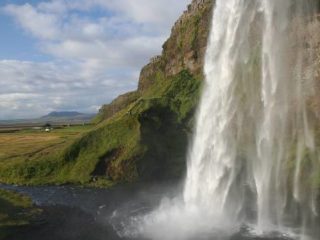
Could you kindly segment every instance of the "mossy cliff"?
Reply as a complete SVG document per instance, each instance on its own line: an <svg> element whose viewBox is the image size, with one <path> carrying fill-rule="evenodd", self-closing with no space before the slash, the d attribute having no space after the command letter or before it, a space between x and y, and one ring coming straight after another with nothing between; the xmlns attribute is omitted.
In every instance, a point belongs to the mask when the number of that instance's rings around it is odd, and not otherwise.
<svg viewBox="0 0 320 240"><path fill-rule="evenodd" d="M26 184L61 184L65 183L88 184L95 186L108 186L114 182L165 179L181 177L185 169L186 150L191 129L194 112L199 98L203 75L202 71L207 40L210 30L211 16L214 0L193 0L192 3L175 24L168 39L163 46L163 51L161 55L153 58L141 71L138 89L134 92L128 93L120 96L111 103L102 107L94 122L97 126L92 130L83 134L72 143L54 150L54 154L44 153L32 160L23 160L0 163L0 182Z"/></svg>

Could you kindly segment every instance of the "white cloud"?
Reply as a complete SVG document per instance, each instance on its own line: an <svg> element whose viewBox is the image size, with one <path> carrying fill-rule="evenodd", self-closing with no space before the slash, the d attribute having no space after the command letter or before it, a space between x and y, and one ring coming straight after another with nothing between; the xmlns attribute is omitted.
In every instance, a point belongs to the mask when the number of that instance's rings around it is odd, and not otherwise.
<svg viewBox="0 0 320 240"><path fill-rule="evenodd" d="M136 83L134 77L130 72L122 75L116 74L112 75L99 71L90 71L94 63L82 64L70 64L62 62L52 63L38 63L7 60L2 60L0 63L0 119L5 119L9 117L14 113L14 116L19 118L24 117L33 117L42 115L49 111L58 110L77 110L85 112L89 112L96 111L98 106L105 101L109 101L117 95L125 91L128 91L136 87Z"/></svg>
<svg viewBox="0 0 320 240"><path fill-rule="evenodd" d="M134 0L136 1L128 0L107 0L109 1L101 0L88 1L93 5L98 4L101 6L114 11L123 16L135 22L153 26L153 28L156 24L157 27L162 26L168 28L176 19L179 14L181 14L181 10L184 9L189 1L187 0L178 0L174 1L170 0Z"/></svg>
<svg viewBox="0 0 320 240"><path fill-rule="evenodd" d="M58 20L56 16L52 14L42 13L38 11L32 6L29 4L19 6L10 4L12 5L7 5L4 9L7 13L15 17L16 21L27 31L33 34L35 37L47 39L52 39L56 38L59 32L57 28Z"/></svg>
<svg viewBox="0 0 320 240"><path fill-rule="evenodd" d="M0 100L7 97L8 101L3 101L0 106L1 118L24 116L30 117L34 114L41 115L52 109L91 111L121 93L135 88L138 80L138 73L143 65L153 56L160 53L162 44L170 32L171 27L176 19L191 0L107 0L53 0L40 2L36 5L27 4L21 5L7 5L3 9L6 14L13 17L17 24L27 33L34 37L41 52L54 58L51 62L39 63L14 60L0 60ZM96 14L97 8L101 14ZM11 84L6 84L9 80Z"/></svg>
<svg viewBox="0 0 320 240"><path fill-rule="evenodd" d="M61 14L66 12L67 10L67 6L65 1L63 0L57 0L53 1L41 2L38 4L38 9L41 11L51 13Z"/></svg>

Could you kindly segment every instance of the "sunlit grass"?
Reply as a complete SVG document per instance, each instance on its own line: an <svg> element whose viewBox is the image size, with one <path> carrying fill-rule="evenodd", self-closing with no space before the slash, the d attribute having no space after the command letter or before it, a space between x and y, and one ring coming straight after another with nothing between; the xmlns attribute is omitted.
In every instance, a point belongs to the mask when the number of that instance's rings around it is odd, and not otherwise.
<svg viewBox="0 0 320 240"><path fill-rule="evenodd" d="M49 175L54 170L59 168L59 154L76 139L80 137L85 133L91 130L94 127L90 125L88 126L73 126L54 129L50 132L46 132L42 130L36 130L30 129L9 133L0 133L0 182L13 183L26 183L31 178L36 176L43 177Z"/></svg>

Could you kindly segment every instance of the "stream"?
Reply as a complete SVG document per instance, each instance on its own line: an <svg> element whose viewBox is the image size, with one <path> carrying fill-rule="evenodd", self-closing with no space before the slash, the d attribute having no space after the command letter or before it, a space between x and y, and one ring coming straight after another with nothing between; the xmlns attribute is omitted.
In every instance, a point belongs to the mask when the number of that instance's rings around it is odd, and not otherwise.
<svg viewBox="0 0 320 240"><path fill-rule="evenodd" d="M182 189L180 184L165 183L161 184L139 184L114 187L110 189L97 189L68 186L50 186L32 187L5 185L0 185L0 188L16 191L30 196L33 200L34 204L43 209L43 221L33 227L27 228L13 236L10 240L44 240L103 240L134 239L123 234L123 230L133 217L149 213L165 199L172 199ZM195 239L219 240L288 240L294 239L281 234L273 233L268 236L258 236L251 233L245 226L240 232L226 239L219 234L207 236L200 236ZM136 239L141 239L141 237L137 237Z"/></svg>
<svg viewBox="0 0 320 240"><path fill-rule="evenodd" d="M143 185L137 184L135 185L114 187L110 189L98 189L69 186L45 186L35 187L4 185L0 185L0 188L11 190L30 196L33 200L34 204L44 210L44 216L43 223L18 233L12 240L30 240L36 240L40 239L53 240L86 240L125 239L119 237L117 233L117 229L128 216L119 217L119 213L123 214L125 209L126 214L134 214L143 211L149 211L158 204L163 196L169 197L173 195L176 188L168 187L171 184ZM117 219L114 214L117 214Z"/></svg>

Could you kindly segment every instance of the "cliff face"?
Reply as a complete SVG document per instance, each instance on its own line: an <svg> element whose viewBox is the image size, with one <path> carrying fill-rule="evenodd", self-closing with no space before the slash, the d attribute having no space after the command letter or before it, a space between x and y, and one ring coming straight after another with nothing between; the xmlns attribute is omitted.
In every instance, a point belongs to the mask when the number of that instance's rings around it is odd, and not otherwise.
<svg viewBox="0 0 320 240"><path fill-rule="evenodd" d="M202 74L202 70L204 61L204 57L210 28L212 10L214 1L210 0L193 0L181 17L176 22L172 29L170 38L164 43L162 55L152 58L149 64L144 67L141 72L139 82L139 91L144 91L153 84L159 73L159 72L165 76L168 77L178 74L182 70L188 70L191 74L196 75Z"/></svg>
<svg viewBox="0 0 320 240"><path fill-rule="evenodd" d="M211 28L211 20L213 1L211 0L194 0L192 3L176 23L172 30L171 36L163 46L163 56L165 63L165 72L168 77L176 74L185 69L189 70L193 74L197 75L202 73L204 61L204 57L206 49L209 32Z"/></svg>

